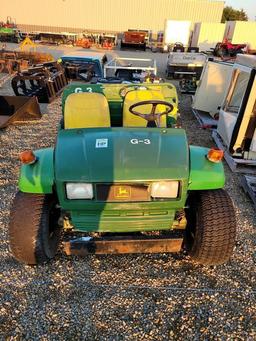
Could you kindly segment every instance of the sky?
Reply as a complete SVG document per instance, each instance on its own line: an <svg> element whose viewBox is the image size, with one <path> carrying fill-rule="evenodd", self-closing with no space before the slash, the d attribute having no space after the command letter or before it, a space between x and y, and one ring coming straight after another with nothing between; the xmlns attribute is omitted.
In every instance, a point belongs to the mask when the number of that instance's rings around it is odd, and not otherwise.
<svg viewBox="0 0 256 341"><path fill-rule="evenodd" d="M225 2L225 6L231 6L236 9L240 9L243 8L247 14L249 18L249 20L255 20L256 18L256 0L224 0Z"/></svg>

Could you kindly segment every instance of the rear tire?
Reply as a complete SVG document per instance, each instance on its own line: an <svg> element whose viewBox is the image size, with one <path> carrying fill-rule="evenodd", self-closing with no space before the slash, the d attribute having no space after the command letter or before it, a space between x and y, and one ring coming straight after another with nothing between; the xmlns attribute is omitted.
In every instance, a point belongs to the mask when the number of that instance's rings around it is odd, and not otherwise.
<svg viewBox="0 0 256 341"><path fill-rule="evenodd" d="M9 231L9 244L14 257L21 262L32 265L39 264L47 261L54 257L58 247L60 236L60 227L58 226L59 212L60 211L56 206L56 201L53 195L42 195L18 192L15 197L13 203L10 216Z"/></svg>
<svg viewBox="0 0 256 341"><path fill-rule="evenodd" d="M236 231L236 224L234 207L228 194L222 189L217 190L203 191L191 195L188 201L187 217L188 221L185 242L187 248L190 256L198 263L206 265L216 265L224 263L231 257L235 245Z"/></svg>

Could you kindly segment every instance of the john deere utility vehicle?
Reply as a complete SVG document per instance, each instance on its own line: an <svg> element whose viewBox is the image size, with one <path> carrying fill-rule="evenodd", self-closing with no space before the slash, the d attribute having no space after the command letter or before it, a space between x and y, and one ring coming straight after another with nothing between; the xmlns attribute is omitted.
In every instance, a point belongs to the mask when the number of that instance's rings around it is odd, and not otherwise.
<svg viewBox="0 0 256 341"><path fill-rule="evenodd" d="M185 248L192 258L202 264L221 264L230 258L234 246L236 229L235 215L232 203L228 195L223 189L225 179L221 161L222 151L188 145L185 130L175 127L177 108L177 97L176 90L170 83L131 85L116 84L70 85L63 93L63 117L60 126L55 147L33 151L26 151L21 154L22 164L19 181L19 191L14 199L9 226L10 246L16 260L30 264L42 263L54 257L59 244L61 229L64 229L64 251L68 254L84 255L90 253L102 254L109 253L143 253L178 252Z"/></svg>

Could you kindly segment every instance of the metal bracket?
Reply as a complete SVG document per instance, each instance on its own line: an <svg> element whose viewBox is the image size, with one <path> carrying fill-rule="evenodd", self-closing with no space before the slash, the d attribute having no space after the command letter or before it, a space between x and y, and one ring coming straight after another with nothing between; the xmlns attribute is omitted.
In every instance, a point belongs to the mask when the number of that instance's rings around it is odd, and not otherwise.
<svg viewBox="0 0 256 341"><path fill-rule="evenodd" d="M113 237L109 238L100 238L82 237L77 239L67 241L63 243L64 251L67 255L75 255L84 256L90 254L123 254L146 253L167 253L178 252L182 249L183 238L162 238L134 237L129 239L124 237L122 238L117 238Z"/></svg>

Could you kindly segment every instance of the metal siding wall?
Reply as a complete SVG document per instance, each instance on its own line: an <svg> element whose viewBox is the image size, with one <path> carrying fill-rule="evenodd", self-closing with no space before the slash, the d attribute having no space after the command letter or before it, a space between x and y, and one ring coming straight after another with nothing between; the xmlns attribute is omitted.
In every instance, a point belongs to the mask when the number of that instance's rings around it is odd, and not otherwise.
<svg viewBox="0 0 256 341"><path fill-rule="evenodd" d="M225 28L225 24L219 23L201 23L200 32L198 38L197 45L200 49L200 51L209 50L210 48L214 48L217 43L217 42L221 42L223 40Z"/></svg>
<svg viewBox="0 0 256 341"><path fill-rule="evenodd" d="M8 2L5 0L0 0L1 15L0 20L6 20L7 15L16 18L17 24L30 25L75 28L94 30L123 31L131 28L150 29L155 32L164 29L164 25L165 19L180 20L189 20L193 22L220 22L224 5L224 1L194 0L95 0L91 1L87 0L46 0L42 1L28 0L23 0L21 5L21 0L12 0Z"/></svg>

